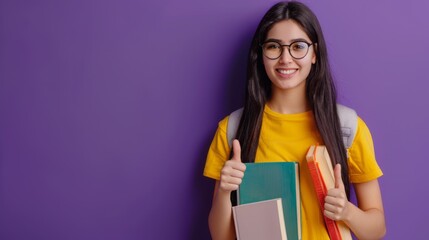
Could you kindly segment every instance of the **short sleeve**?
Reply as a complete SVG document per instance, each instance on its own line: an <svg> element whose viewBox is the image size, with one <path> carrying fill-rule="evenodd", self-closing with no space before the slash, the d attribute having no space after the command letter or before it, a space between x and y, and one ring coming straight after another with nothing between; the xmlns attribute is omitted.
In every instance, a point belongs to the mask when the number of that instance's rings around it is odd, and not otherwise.
<svg viewBox="0 0 429 240"><path fill-rule="evenodd" d="M223 167L225 162L229 159L230 148L227 141L226 131L228 119L228 116L218 123L218 127L207 154L206 162L203 175L207 177L212 178L218 180L220 179L220 172Z"/></svg>
<svg viewBox="0 0 429 240"><path fill-rule="evenodd" d="M376 160L373 142L371 134L367 126L363 120L359 116L358 121L358 125L356 135L352 144L349 150L349 169L350 181L353 183L361 183L373 180L383 175L383 174Z"/></svg>

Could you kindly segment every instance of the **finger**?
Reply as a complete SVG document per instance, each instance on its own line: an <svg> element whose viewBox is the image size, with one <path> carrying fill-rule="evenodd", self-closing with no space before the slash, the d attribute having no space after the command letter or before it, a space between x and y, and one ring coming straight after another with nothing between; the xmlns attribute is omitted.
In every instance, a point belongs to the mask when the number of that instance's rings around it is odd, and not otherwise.
<svg viewBox="0 0 429 240"><path fill-rule="evenodd" d="M242 179L244 176L244 169L242 172L241 169L237 169L240 171L235 171L231 172L231 175L229 176Z"/></svg>
<svg viewBox="0 0 429 240"><path fill-rule="evenodd" d="M220 183L220 187L224 190L231 191L236 190L241 183L242 181L242 179L240 178L233 177L229 175L221 175Z"/></svg>
<svg viewBox="0 0 429 240"><path fill-rule="evenodd" d="M232 160L228 161L227 160L224 166L221 170L220 175L221 175L221 179L224 178L234 177L243 178L244 176L244 172L246 168L246 165L240 162Z"/></svg>
<svg viewBox="0 0 429 240"><path fill-rule="evenodd" d="M232 146L233 144L233 155L231 160L233 160L241 162L241 147L239 141L236 139L234 139Z"/></svg>
<svg viewBox="0 0 429 240"><path fill-rule="evenodd" d="M344 186L341 175L341 166L340 164L336 164L334 170L335 186L335 188L340 189L344 189Z"/></svg>
<svg viewBox="0 0 429 240"><path fill-rule="evenodd" d="M337 207L341 208L345 207L348 201L343 193L341 193L339 197L329 196L325 197L325 204L328 204Z"/></svg>
<svg viewBox="0 0 429 240"><path fill-rule="evenodd" d="M334 188L329 190L328 191L328 192L326 196L327 197L342 198L346 198L345 193L340 189Z"/></svg>
<svg viewBox="0 0 429 240"><path fill-rule="evenodd" d="M334 213L338 212L338 207L337 207L334 205L327 203L325 203L324 206L324 210L329 212Z"/></svg>
<svg viewBox="0 0 429 240"><path fill-rule="evenodd" d="M242 179L241 178L231 177L229 178L228 179L228 183L233 185L237 185L237 186L241 184L242 183Z"/></svg>
<svg viewBox="0 0 429 240"><path fill-rule="evenodd" d="M332 205L336 205L337 203L337 198L332 196L326 196L325 199L325 203L331 204Z"/></svg>
<svg viewBox="0 0 429 240"><path fill-rule="evenodd" d="M243 172L246 170L246 165L243 163L239 162L239 160L231 160L233 161L228 161L228 166L232 168L230 169L237 170Z"/></svg>
<svg viewBox="0 0 429 240"><path fill-rule="evenodd" d="M339 220L339 217L335 214L332 212L325 210L324 211L324 215L330 219L335 220L335 221Z"/></svg>

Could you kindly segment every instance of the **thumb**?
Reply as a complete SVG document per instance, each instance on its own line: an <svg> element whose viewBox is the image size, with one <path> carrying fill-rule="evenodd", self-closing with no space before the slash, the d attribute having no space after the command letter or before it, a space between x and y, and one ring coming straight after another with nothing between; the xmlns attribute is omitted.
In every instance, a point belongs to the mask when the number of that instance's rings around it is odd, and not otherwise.
<svg viewBox="0 0 429 240"><path fill-rule="evenodd" d="M241 162L241 147L239 141L236 139L235 138L232 144L233 148L233 155L231 160L233 160Z"/></svg>
<svg viewBox="0 0 429 240"><path fill-rule="evenodd" d="M335 188L339 188L343 190L344 190L344 185L342 180L341 171L341 166L340 164L336 164L334 170L335 186Z"/></svg>

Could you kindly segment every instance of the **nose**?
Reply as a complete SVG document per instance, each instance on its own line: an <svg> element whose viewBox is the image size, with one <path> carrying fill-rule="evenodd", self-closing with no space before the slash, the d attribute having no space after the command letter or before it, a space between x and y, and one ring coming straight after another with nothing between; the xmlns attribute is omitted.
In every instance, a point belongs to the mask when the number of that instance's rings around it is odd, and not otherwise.
<svg viewBox="0 0 429 240"><path fill-rule="evenodd" d="M288 63L292 62L293 59L290 53L288 48L286 47L288 46L283 46L283 50L281 55L279 59L280 62L283 63Z"/></svg>

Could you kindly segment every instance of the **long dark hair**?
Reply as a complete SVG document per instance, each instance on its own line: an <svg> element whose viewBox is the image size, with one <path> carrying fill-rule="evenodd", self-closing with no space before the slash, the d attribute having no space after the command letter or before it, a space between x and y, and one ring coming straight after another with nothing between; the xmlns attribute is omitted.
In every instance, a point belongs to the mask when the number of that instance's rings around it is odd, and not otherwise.
<svg viewBox="0 0 429 240"><path fill-rule="evenodd" d="M350 195L350 184L349 180L347 159L345 147L342 139L340 122L337 114L336 97L336 91L333 80L328 59L327 49L321 28L316 16L307 6L299 2L292 1L278 3L269 9L262 19L258 26L253 38L248 56L247 75L247 88L245 94L244 110L237 133L236 138L241 142L242 162L253 162L255 158L256 152L258 146L264 107L267 101L271 96L271 82L266 73L263 65L262 52L260 44L265 41L268 32L274 24L280 21L290 19L298 23L313 43L315 43L316 63L312 67L306 81L306 96L309 104L313 112L317 127L331 157L333 166L339 162L342 167L342 177L348 198Z"/></svg>

